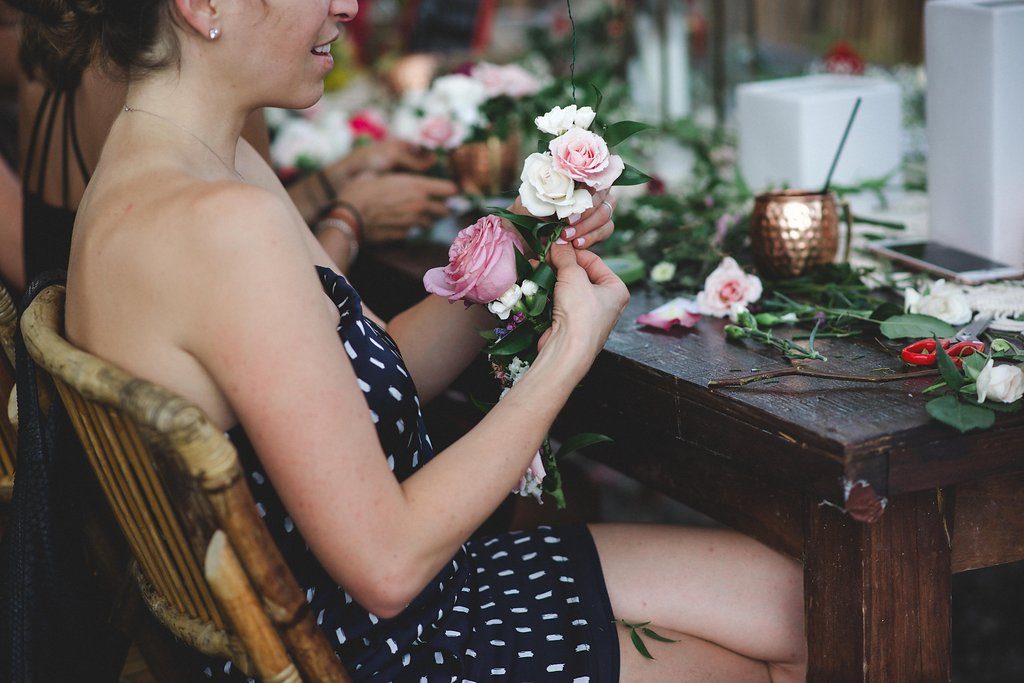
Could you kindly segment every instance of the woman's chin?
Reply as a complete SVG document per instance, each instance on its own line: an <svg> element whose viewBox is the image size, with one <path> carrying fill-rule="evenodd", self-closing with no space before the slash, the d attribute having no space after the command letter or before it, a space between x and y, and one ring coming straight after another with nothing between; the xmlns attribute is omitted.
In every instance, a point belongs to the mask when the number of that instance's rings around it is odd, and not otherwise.
<svg viewBox="0 0 1024 683"><path fill-rule="evenodd" d="M321 100L324 93L324 86L322 80L313 86L302 88L300 93L295 89L267 104L265 106L283 109L303 110L311 107Z"/></svg>

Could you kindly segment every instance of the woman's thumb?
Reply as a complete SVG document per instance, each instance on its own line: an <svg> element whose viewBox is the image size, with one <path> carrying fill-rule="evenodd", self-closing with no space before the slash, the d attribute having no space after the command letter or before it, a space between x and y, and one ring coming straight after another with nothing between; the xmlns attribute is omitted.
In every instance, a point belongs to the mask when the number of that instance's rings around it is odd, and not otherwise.
<svg viewBox="0 0 1024 683"><path fill-rule="evenodd" d="M557 271L577 266L575 250L570 244L560 244L556 243L551 245L549 256L551 263Z"/></svg>

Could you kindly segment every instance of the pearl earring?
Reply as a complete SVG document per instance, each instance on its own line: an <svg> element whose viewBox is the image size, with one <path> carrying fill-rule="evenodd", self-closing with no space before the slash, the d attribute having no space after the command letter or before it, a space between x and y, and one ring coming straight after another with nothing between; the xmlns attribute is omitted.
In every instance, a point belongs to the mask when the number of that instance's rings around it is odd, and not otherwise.
<svg viewBox="0 0 1024 683"><path fill-rule="evenodd" d="M211 28L209 32L209 36L210 40L215 40L219 37L220 33L220 28Z"/></svg>

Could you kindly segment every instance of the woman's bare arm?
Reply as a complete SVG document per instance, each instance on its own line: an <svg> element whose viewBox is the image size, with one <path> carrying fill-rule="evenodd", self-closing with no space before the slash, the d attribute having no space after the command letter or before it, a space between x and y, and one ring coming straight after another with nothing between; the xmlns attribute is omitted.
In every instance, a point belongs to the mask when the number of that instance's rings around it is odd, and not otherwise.
<svg viewBox="0 0 1024 683"><path fill-rule="evenodd" d="M564 339L546 348L530 373L473 431L400 485L388 468L362 392L335 331L336 315L311 268L309 250L288 223L290 215L275 197L246 188L228 190L228 196L196 204L194 222L209 227L180 281L186 285L172 293L184 313L185 346L211 374L245 427L287 509L324 567L366 607L385 617L397 614L450 559L471 532L495 509L522 474L576 381L593 358L592 348L572 349Z"/></svg>

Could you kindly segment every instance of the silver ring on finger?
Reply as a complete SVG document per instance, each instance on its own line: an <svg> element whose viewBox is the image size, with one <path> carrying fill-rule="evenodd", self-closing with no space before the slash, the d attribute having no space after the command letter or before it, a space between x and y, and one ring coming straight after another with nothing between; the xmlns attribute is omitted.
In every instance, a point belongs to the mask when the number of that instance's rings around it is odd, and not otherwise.
<svg viewBox="0 0 1024 683"><path fill-rule="evenodd" d="M608 201L607 200L602 202L602 206L606 206L608 209L608 215L609 221L614 212L614 208L612 204Z"/></svg>

